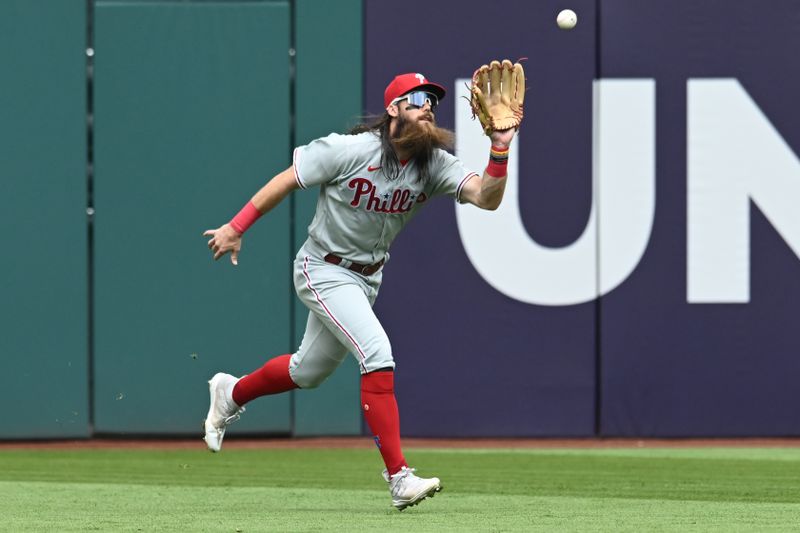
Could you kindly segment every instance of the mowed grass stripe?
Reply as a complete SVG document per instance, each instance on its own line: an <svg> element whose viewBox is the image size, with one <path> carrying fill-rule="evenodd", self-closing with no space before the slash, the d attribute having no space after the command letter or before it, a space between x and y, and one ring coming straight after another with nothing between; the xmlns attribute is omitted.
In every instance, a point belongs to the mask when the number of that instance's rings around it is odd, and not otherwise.
<svg viewBox="0 0 800 533"><path fill-rule="evenodd" d="M575 497L782 503L800 503L800 460L772 459L767 452L746 458L724 457L712 459L708 456L694 457L677 450L665 456L651 456L634 449L610 455L605 449L563 452L509 453L504 450L471 454L462 452L409 450L407 457L420 475L435 475L441 478L448 491L460 494L491 494L533 496L571 496ZM161 451L145 450L95 450L0 451L0 481L38 481L209 487L331 488L386 490L380 475L382 467L378 454L371 450L228 450L215 455L202 450Z"/></svg>
<svg viewBox="0 0 800 533"><path fill-rule="evenodd" d="M648 448L644 447L614 448L458 448L428 448L420 447L413 450L429 453L459 454L474 455L492 454L562 455L599 456L618 457L689 458L711 460L737 459L746 460L779 460L800 462L800 447L779 447L761 448L739 447L686 447Z"/></svg>
<svg viewBox="0 0 800 533"><path fill-rule="evenodd" d="M10 531L191 531L199 532L302 531L597 531L788 531L797 526L800 504L728 502L685 502L661 500L443 493L401 514L390 507L385 491L309 488L158 486L148 485L45 482L0 482L0 514L3 518L3 529Z"/></svg>

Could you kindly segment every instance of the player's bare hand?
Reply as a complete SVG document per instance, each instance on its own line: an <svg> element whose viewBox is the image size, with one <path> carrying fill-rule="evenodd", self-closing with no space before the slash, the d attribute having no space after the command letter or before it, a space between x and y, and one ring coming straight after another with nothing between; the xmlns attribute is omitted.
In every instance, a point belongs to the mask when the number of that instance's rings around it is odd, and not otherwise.
<svg viewBox="0 0 800 533"><path fill-rule="evenodd" d="M493 145L505 147L509 147L515 135L517 129L512 128L504 130L495 130L489 135Z"/></svg>
<svg viewBox="0 0 800 533"><path fill-rule="evenodd" d="M231 227L230 224L226 224L216 229L212 229L206 230L202 235L211 237L208 243L208 247L214 254L213 259L217 260L229 252L231 253L231 261L233 265L238 265L238 254L242 245L241 240L242 236Z"/></svg>

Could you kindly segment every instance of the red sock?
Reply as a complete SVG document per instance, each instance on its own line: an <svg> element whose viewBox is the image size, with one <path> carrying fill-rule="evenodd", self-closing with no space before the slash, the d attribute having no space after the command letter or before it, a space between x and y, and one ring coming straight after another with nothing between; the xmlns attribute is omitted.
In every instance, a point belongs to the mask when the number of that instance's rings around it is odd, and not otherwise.
<svg viewBox="0 0 800 533"><path fill-rule="evenodd" d="M381 371L362 375L361 382L361 400L365 418L372 432L387 469L390 475L397 473L402 467L407 465L402 453L400 441L399 414L393 388L393 381L394 373L390 371Z"/></svg>
<svg viewBox="0 0 800 533"><path fill-rule="evenodd" d="M235 403L240 406L260 396L275 394L298 388L289 375L289 364L291 353L273 358L257 370L241 378L233 388L232 397Z"/></svg>

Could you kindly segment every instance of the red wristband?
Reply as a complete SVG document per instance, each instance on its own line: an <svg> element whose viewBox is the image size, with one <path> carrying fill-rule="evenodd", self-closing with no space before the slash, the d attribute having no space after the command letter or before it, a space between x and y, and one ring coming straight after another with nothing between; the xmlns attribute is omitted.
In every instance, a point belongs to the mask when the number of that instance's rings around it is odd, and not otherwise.
<svg viewBox="0 0 800 533"><path fill-rule="evenodd" d="M234 230L243 235L251 225L262 215L251 201L249 201L230 222L230 224Z"/></svg>
<svg viewBox="0 0 800 533"><path fill-rule="evenodd" d="M486 168L486 173L491 176L497 178L501 178L507 176L507 168L509 148L492 145L490 152L489 162Z"/></svg>
<svg viewBox="0 0 800 533"><path fill-rule="evenodd" d="M492 160L490 160L485 170L486 174L495 178L504 178L507 174L507 161L504 163L498 163Z"/></svg>

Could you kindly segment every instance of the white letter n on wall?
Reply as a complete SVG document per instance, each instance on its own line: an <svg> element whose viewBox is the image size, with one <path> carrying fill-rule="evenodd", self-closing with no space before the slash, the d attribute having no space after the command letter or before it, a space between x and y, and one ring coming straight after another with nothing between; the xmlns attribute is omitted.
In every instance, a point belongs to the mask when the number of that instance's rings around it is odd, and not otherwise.
<svg viewBox="0 0 800 533"><path fill-rule="evenodd" d="M796 254L800 258L800 210L796 207L800 197L800 162L794 153L736 79L690 79L687 86L687 296L689 303L747 303L750 298L750 199L755 204Z"/></svg>

